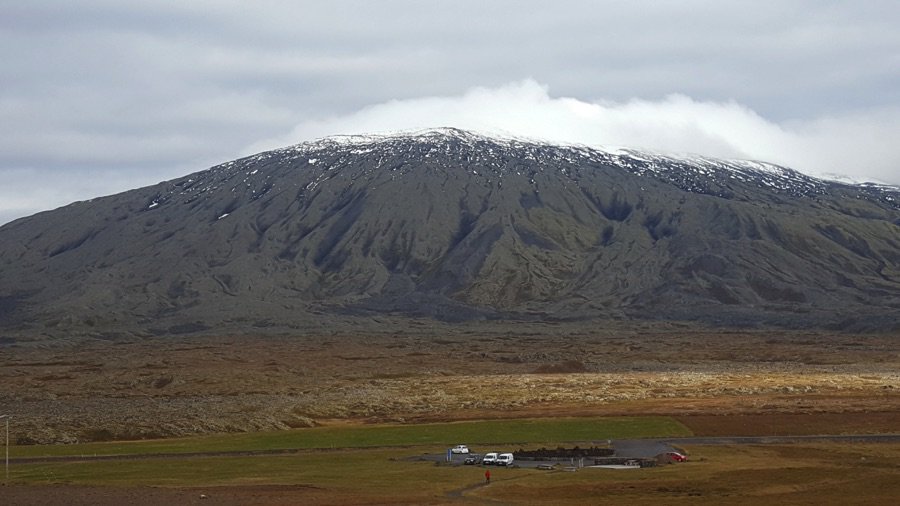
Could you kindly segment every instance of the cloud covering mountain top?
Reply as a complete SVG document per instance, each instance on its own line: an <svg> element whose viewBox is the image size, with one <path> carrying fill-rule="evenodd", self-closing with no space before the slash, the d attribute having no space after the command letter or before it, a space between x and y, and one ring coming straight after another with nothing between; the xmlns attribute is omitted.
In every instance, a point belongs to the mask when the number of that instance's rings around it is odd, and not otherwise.
<svg viewBox="0 0 900 506"><path fill-rule="evenodd" d="M530 78L496 88L477 87L457 96L431 97L391 101L371 106L350 114L302 122L288 134L254 144L250 151L261 151L320 137L349 133L382 133L444 126L504 135L521 136L561 143L577 143L595 146L620 146L672 153L692 153L723 158L756 159L788 166L814 176L826 178L836 177L900 184L900 148L894 145L893 138L900 130L900 110L778 123L766 119L747 107L735 102L699 101L680 94L673 94L656 101L635 99L624 102L604 101L592 102L570 97L553 97L547 87Z"/></svg>
<svg viewBox="0 0 900 506"><path fill-rule="evenodd" d="M0 223L44 209L166 180L282 142L294 143L327 134L452 125L519 132L543 138L766 159L820 174L828 172L898 182L896 137L900 137L900 3L874 0L865 3L783 0L778 2L561 0L551 3L532 0L425 2L410 0L307 2L136 1L82 0L76 2L38 0L4 5L0 33Z"/></svg>

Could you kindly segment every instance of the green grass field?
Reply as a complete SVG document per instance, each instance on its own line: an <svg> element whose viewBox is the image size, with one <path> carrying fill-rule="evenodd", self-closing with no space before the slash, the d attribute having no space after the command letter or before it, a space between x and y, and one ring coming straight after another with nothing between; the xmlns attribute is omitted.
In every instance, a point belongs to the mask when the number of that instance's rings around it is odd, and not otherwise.
<svg viewBox="0 0 900 506"><path fill-rule="evenodd" d="M577 472L492 468L491 486L482 487L484 469L479 466L449 466L414 458L424 453L441 454L449 445L462 442L481 449L502 450L561 444L582 444L614 438L685 436L691 432L670 418L659 417L485 421L401 426L394 425L325 427L278 433L227 435L176 440L45 447L13 447L13 454L93 454L130 453L135 459L13 464L10 476L13 485L28 485L15 490L27 497L28 490L49 490L53 495L79 491L81 486L99 486L87 493L115 497L119 490L147 487L190 491L182 497L197 497L200 492L219 497L243 488L253 504L266 504L254 494L274 494L285 504L455 504L461 500L494 501L512 504L596 504L603 501L633 504L669 504L686 501L692 504L757 504L762 500L780 504L887 504L900 493L900 444L817 443L782 445L701 446L689 447L689 463L630 471L583 469ZM298 453L279 455L142 458L141 454L269 449L298 448Z"/></svg>
<svg viewBox="0 0 900 506"><path fill-rule="evenodd" d="M429 424L320 427L277 432L233 434L174 439L125 442L112 442L63 445L18 446L13 448L11 455L15 457L44 456L134 455L164 453L220 452L289 449L318 449L391 447L464 444L475 445L489 444L524 445L601 441L609 439L687 436L692 434L688 428L670 417L616 417L612 418L576 418L495 420Z"/></svg>
<svg viewBox="0 0 900 506"><path fill-rule="evenodd" d="M601 443L608 439L691 435L690 431L674 419L665 417L618 417L610 418L521 419L409 425L339 426L302 429L282 432L224 435L168 440L52 446L22 446L13 448L13 456L134 455L134 459L15 464L10 471L13 484L121 487L199 487L283 486L302 487L298 501L308 503L343 504L347 503L396 504L399 497L409 504L437 503L455 490L467 490L483 481L484 470L479 466L454 467L419 461L415 457L424 453L442 454L449 445L467 443L475 450L514 450L520 447ZM141 458L152 454L265 450L298 449L298 453L248 456L227 455L175 458ZM523 477L523 470L498 468L491 471L497 484Z"/></svg>
<svg viewBox="0 0 900 506"><path fill-rule="evenodd" d="M149 486L171 488L187 487L217 497L230 487L275 485L302 487L291 492L291 504L457 504L462 490L464 498L475 502L492 501L508 504L598 504L605 501L632 504L758 504L761 500L776 504L815 504L820 505L891 504L899 494L900 445L818 444L813 445L756 445L689 448L692 460L687 463L633 471L586 469L575 472L493 468L491 487L476 487L483 482L484 469L479 466L449 466L406 459L417 451L380 448L331 450L306 450L294 455L83 462L44 463L13 466L12 483L51 486L62 494L69 490L58 484L103 486L111 496L117 488Z"/></svg>

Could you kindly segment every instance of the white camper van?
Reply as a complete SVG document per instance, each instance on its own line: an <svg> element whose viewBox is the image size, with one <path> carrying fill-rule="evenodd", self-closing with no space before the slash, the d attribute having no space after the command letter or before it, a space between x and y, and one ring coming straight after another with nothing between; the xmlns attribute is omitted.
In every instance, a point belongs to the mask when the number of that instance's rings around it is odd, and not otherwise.
<svg viewBox="0 0 900 506"><path fill-rule="evenodd" d="M509 466L514 462L514 457L512 453L503 453L498 456L496 461L496 465L501 466Z"/></svg>
<svg viewBox="0 0 900 506"><path fill-rule="evenodd" d="M493 465L497 464L498 458L498 453L494 452L484 454L482 461L482 465Z"/></svg>

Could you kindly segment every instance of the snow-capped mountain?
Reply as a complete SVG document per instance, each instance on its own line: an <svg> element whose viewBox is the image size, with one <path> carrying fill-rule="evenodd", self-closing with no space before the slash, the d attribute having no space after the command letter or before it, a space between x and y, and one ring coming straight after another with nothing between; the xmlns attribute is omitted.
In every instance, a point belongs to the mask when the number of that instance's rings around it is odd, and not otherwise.
<svg viewBox="0 0 900 506"><path fill-rule="evenodd" d="M537 169L562 164L583 167L603 165L620 167L636 175L646 175L674 185L686 191L730 198L741 197L728 191L733 184L742 183L792 196L809 196L851 192L860 198L880 201L894 208L900 208L900 188L867 182L856 183L845 180L825 180L805 175L795 170L766 162L747 160L727 160L694 155L673 155L623 148L610 149L580 145L557 145L524 138L489 136L452 128L441 128L390 135L355 135L335 136L262 153L215 167L211 171L227 173L270 160L302 162L305 156L308 164L315 165L328 158L332 170L348 163L349 157L362 156L374 163L368 170L377 171L398 156L455 157L459 162L480 167L484 176L492 175L501 181L503 177L521 176L522 172L507 165L510 160L522 160L537 164ZM251 168L242 182L252 185L251 180L270 177ZM335 160L328 156L341 152L341 157ZM563 166L561 175L566 176L567 168Z"/></svg>
<svg viewBox="0 0 900 506"><path fill-rule="evenodd" d="M544 143L523 139L489 137L450 128L396 135L334 137L257 154L178 179L24 218L0 228L0 324L9 332L31 334L67 332L153 334L225 330L232 332L296 331L338 319L365 322L374 315L447 320L533 320L674 319L721 325L761 325L880 329L897 327L900 317L900 190L873 184L857 185L821 180L773 164Z"/></svg>

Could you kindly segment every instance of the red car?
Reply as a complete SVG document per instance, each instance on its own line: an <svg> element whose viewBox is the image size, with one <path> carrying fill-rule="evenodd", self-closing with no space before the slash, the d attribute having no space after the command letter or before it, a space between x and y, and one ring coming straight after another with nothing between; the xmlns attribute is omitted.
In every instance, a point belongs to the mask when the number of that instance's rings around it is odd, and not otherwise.
<svg viewBox="0 0 900 506"><path fill-rule="evenodd" d="M688 458L684 455L680 453L676 452L667 452L666 455L668 457L672 460L676 462L686 462Z"/></svg>

